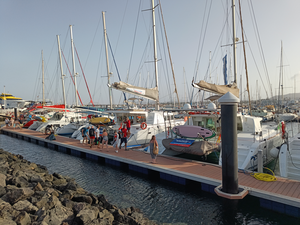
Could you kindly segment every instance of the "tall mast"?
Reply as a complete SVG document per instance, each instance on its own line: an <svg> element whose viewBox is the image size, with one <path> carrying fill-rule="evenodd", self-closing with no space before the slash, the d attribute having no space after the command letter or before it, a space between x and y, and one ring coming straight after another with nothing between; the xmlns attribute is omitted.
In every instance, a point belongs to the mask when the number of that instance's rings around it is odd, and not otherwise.
<svg viewBox="0 0 300 225"><path fill-rule="evenodd" d="M235 18L235 0L232 0L232 15L233 27L232 31L233 29L233 54L234 66L233 70L234 68L234 83L238 82L237 81L237 71L236 54L236 35Z"/></svg>
<svg viewBox="0 0 300 225"><path fill-rule="evenodd" d="M281 94L283 99L283 64L282 60L283 60L282 54L283 50L282 52L283 45L282 47L282 40L281 42L281 53L280 68L279 82L278 101L278 106L280 106L280 90L281 88L282 92ZM282 82L281 80L282 78Z"/></svg>
<svg viewBox="0 0 300 225"><path fill-rule="evenodd" d="M245 64L246 79L247 83L247 90L248 92L249 93L249 81L248 76L247 63L246 56L245 43L244 36L243 25L241 9L241 5L240 0L239 0L239 4L240 16L241 25L242 37L243 48ZM250 94L249 94L248 94L249 106L250 115L252 116L252 114L251 99ZM235 61L236 63L236 60Z"/></svg>
<svg viewBox="0 0 300 225"><path fill-rule="evenodd" d="M160 10L163 24L164 28L164 29L166 40L167 45L168 49L169 57L172 71L174 83L176 96L177 96L178 104L178 108L180 108L180 102L178 93L177 88L175 76L173 65L172 61L171 56L168 40L165 26L162 10L161 4L160 0L159 0Z"/></svg>
<svg viewBox="0 0 300 225"><path fill-rule="evenodd" d="M107 68L108 84L110 84L110 78L111 74L109 70L109 62L108 55L107 40L107 36L105 20L105 13L106 12L102 11L103 22L104 36L106 52L106 58ZM112 109L112 89L110 86L108 87L109 95L110 105L110 109Z"/></svg>
<svg viewBox="0 0 300 225"><path fill-rule="evenodd" d="M155 72L156 84L156 86L159 94L158 76L157 63L157 57L156 40L156 35L155 18L155 13L154 0L152 0L152 12L153 28L153 39L154 55ZM155 107L156 110L159 110L159 98L156 102Z"/></svg>
<svg viewBox="0 0 300 225"><path fill-rule="evenodd" d="M72 29L72 25L68 25L70 26L70 30L71 46L72 54L73 70L74 81L75 91L75 105L78 106L78 102L77 87L76 77L78 74L77 72L76 74L75 65L74 49L73 38Z"/></svg>
<svg viewBox="0 0 300 225"><path fill-rule="evenodd" d="M44 64L43 53L43 49L42 52L42 89L43 101L42 105L44 106L45 105L45 101L44 86Z"/></svg>
<svg viewBox="0 0 300 225"><path fill-rule="evenodd" d="M66 97L65 93L64 78L63 69L62 64L61 51L60 44L59 35L57 35L58 49L60 64L61 73L62 85L63 93L64 105L66 109Z"/></svg>

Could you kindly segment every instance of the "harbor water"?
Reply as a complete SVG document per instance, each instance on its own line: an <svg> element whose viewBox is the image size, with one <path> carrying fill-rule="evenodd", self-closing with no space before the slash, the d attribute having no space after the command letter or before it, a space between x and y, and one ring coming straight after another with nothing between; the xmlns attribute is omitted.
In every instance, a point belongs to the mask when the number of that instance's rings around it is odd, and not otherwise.
<svg viewBox="0 0 300 225"><path fill-rule="evenodd" d="M300 219L295 218L280 214L260 207L258 199L247 195L245 199L238 201L231 201L220 198L216 195L201 191L200 187L195 184L191 187L179 186L172 183L148 179L142 175L127 171L122 171L121 169L91 161L59 152L21 140L4 135L0 135L0 147L6 151L24 156L24 158L32 162L46 166L50 173L56 172L66 176L73 177L81 187L94 194L104 194L109 202L120 207L128 207L133 206L139 208L149 219L157 221L160 224L188 224L186 225L206 224L300 224Z"/></svg>

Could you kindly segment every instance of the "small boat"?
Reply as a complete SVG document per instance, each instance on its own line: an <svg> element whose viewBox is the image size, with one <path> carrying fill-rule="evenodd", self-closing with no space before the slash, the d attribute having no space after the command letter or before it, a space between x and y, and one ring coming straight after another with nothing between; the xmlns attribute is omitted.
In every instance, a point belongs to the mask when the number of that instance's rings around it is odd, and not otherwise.
<svg viewBox="0 0 300 225"><path fill-rule="evenodd" d="M214 151L219 151L219 145L218 145L214 143L206 141L194 141L190 142L190 145L182 144L174 144L174 141L178 143L178 142L182 143L183 140L187 141L189 140L183 139L178 139L169 138L162 140L162 142L163 146L167 149L181 153L185 153L195 155L201 155L199 156L207 155L213 152Z"/></svg>
<svg viewBox="0 0 300 225"><path fill-rule="evenodd" d="M195 138L195 139L199 138L208 139L213 137L217 134L215 132L205 128L199 126L187 125L180 125L182 126L177 126L173 127L172 132L176 135L186 138Z"/></svg>
<svg viewBox="0 0 300 225"><path fill-rule="evenodd" d="M93 117L95 118L91 118L89 121L91 124L96 125L109 125L107 124L111 125L111 121L112 122L110 118L106 117Z"/></svg>

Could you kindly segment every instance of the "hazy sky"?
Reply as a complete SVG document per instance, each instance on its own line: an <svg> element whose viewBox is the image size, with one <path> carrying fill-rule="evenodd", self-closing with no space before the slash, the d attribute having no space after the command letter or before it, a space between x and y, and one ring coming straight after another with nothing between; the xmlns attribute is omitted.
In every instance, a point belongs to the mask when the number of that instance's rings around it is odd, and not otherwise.
<svg viewBox="0 0 300 225"><path fill-rule="evenodd" d="M144 0L91 0L87 1L71 0L50 1L34 0L21 1L11 0L1 0L0 5L1 52L0 57L0 92L5 91L26 100L42 99L42 62L41 51L43 50L45 70L45 97L57 103L62 102L62 85L58 59L57 35L60 36L61 48L68 64L63 60L63 70L66 75L65 86L68 104L74 104L75 98L74 88L68 69L73 73L69 24L73 26L74 44L79 56L80 62L75 54L75 63L76 71L79 75L77 79L78 88L83 104L87 104L90 100L83 76L84 72L92 96L95 103L105 104L109 102L108 96L106 63L103 33L102 11L105 11L107 32L114 58L109 49L109 63L112 74L111 83L119 81L117 68L122 81L145 87L154 87L153 43L152 39L150 1ZM222 58L228 54L228 73L232 81L232 20L230 8L231 0L191 0L187 1L171 0L161 0L163 15L180 98L182 102L192 91L191 82L197 73L196 83L202 79L223 85L222 70ZM272 86L273 95L278 92L280 68L283 68L284 82L284 93L294 92L294 86L300 82L300 46L299 13L300 1L296 0L242 0L242 15L245 33L247 62L251 94L255 99L257 92L263 98L271 95L270 87ZM170 101L174 96L174 85L159 7L156 7L156 18L160 102ZM242 44L237 45L237 82L239 86L242 77L242 89L245 90L246 79ZM242 39L238 1L236 0L236 28L240 43ZM123 103L123 98L119 91L113 90L113 103ZM283 67L281 67L281 40L283 44ZM268 82L267 73L271 83Z"/></svg>

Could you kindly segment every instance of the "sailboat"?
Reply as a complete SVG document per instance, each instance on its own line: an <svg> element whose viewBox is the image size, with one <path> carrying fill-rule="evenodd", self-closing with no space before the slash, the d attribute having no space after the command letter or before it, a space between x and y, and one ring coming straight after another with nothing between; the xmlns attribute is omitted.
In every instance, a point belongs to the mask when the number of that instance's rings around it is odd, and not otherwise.
<svg viewBox="0 0 300 225"><path fill-rule="evenodd" d="M171 127L180 125L184 123L184 119L175 119L174 114L170 113L165 113L159 110L159 94L158 77L157 58L156 41L155 18L155 9L154 0L152 0L152 15L153 35L154 57L155 81L155 87L151 88L147 88L136 86L126 83L122 81L116 82L112 84L108 84L109 88L112 88L124 92L128 93L147 99L155 101L155 111L149 112L143 109L134 108L120 111L118 110L109 111L115 114L115 122L116 124L109 129L110 132L114 132L112 131L120 128L125 117L128 117L131 121L131 134L128 140L127 147L132 146L140 145L149 143L151 139L152 135L157 135L166 132L166 127ZM106 70L110 70L108 66ZM109 71L108 72L108 78L109 76Z"/></svg>
<svg viewBox="0 0 300 225"><path fill-rule="evenodd" d="M257 168L258 159L257 158L257 154L259 150L263 151L264 159L264 165L274 159L271 155L270 152L272 148L280 146L282 143L281 133L277 131L277 127L275 124L271 125L269 124L261 125L262 118L244 115L237 113L237 127L238 157L238 168L245 170L252 170ZM216 94L215 100L217 99L226 93L229 92L239 98L239 90L236 83L237 66L236 53L236 42L237 40L235 30L235 1L232 0L232 11L233 33L233 51L234 73L234 82L231 84L219 85L208 83L203 80L197 83L192 82L193 87ZM216 128L220 126L221 115L214 115L212 112L211 115L197 114L191 115L185 125L201 126L205 129L208 120L212 120ZM219 160L219 165L222 165L222 149ZM210 140L215 142L217 140ZM246 74L247 76L247 69Z"/></svg>

